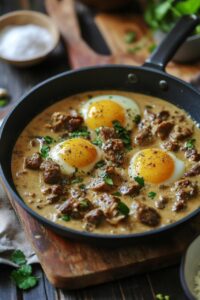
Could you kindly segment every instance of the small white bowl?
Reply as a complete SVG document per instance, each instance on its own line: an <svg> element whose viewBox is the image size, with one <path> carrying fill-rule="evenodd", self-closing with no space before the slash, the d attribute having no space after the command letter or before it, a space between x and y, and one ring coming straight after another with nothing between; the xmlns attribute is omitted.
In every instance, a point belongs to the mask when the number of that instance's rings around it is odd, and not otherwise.
<svg viewBox="0 0 200 300"><path fill-rule="evenodd" d="M196 296L195 295L194 288L195 286L194 279L200 269L200 236L198 236L189 246L183 256L180 269L180 277L182 286L185 293L190 300L198 300Z"/></svg>
<svg viewBox="0 0 200 300"><path fill-rule="evenodd" d="M57 28L50 18L47 15L40 13L32 11L24 10L20 10L22 11L15 11L4 15L0 17L0 31L4 29L4 28L8 26L19 25L23 25L32 24L40 26L48 30L48 31L51 35L53 41L51 46L46 52L36 56L34 58L22 60L16 60L5 58L7 57L0 56L0 59L10 64L20 67L25 67L37 64L38 63L45 59L54 49L57 45L59 40L59 32Z"/></svg>

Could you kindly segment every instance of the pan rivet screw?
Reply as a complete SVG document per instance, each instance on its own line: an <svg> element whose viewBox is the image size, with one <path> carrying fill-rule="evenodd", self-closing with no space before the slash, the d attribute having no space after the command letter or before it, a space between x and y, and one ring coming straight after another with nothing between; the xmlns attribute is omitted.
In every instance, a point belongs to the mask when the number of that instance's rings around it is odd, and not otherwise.
<svg viewBox="0 0 200 300"><path fill-rule="evenodd" d="M138 81L138 79L136 75L132 73L131 73L129 74L128 75L128 79L129 83L137 83Z"/></svg>
<svg viewBox="0 0 200 300"><path fill-rule="evenodd" d="M160 80L159 83L159 87L164 91L166 91L168 88L168 83L164 80Z"/></svg>

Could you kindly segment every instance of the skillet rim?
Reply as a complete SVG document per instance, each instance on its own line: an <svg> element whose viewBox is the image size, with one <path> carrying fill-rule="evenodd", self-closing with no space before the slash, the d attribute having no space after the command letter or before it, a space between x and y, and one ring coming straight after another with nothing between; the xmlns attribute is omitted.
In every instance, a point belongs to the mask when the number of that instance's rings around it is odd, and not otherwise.
<svg viewBox="0 0 200 300"><path fill-rule="evenodd" d="M17 202L23 209L35 219L46 226L51 229L55 232L65 237L73 238L75 240L81 239L86 241L93 240L100 241L102 240L107 241L126 240L130 240L147 238L151 238L159 234L166 233L171 230L174 229L190 220L196 216L200 213L200 207L197 208L189 214L183 218L173 223L156 228L152 229L142 232L126 234L107 234L95 233L73 229L69 227L58 224L44 217L29 207L24 201L12 187L9 181L13 181L12 176L9 180L6 177L0 160L0 174L3 185L3 187L6 187L6 194L11 195L13 200ZM200 91L199 91L188 83L176 77L156 68L147 66L133 66L118 64L114 65L108 65L94 66L86 67L74 70L70 70L60 73L45 80L31 88L28 92L21 96L12 109L4 119L2 124L0 128L0 144L4 129L7 123L12 116L15 110L21 102L25 101L28 96L39 89L45 85L54 81L55 80L65 76L92 70L103 69L114 69L118 68L125 69L130 72L135 70L144 71L149 71L155 73L164 77L164 79L170 79L177 82L181 84L195 93L200 97ZM164 100L168 102L168 100Z"/></svg>

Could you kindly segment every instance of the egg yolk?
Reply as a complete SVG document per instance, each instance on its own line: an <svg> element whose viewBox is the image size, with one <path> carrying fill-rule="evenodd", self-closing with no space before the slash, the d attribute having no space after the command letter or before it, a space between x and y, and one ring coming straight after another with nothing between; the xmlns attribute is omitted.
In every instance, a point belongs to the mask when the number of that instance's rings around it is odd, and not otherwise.
<svg viewBox="0 0 200 300"><path fill-rule="evenodd" d="M174 169L174 162L170 155L163 151L159 149L145 149L140 152L134 162L134 169L138 175L139 176L143 177L145 181L152 183L158 184L163 182L167 180L172 176Z"/></svg>
<svg viewBox="0 0 200 300"><path fill-rule="evenodd" d="M87 125L90 129L95 129L102 126L111 127L113 126L112 121L117 120L123 125L125 125L125 113L123 108L117 103L113 101L105 99L100 101L94 102L90 105L88 111L87 118L85 121Z"/></svg>
<svg viewBox="0 0 200 300"><path fill-rule="evenodd" d="M75 167L76 168L83 168L95 162L95 161L97 157L97 151L95 147L88 141L82 138L74 138L68 140L62 144L61 156L63 160L71 166Z"/></svg>

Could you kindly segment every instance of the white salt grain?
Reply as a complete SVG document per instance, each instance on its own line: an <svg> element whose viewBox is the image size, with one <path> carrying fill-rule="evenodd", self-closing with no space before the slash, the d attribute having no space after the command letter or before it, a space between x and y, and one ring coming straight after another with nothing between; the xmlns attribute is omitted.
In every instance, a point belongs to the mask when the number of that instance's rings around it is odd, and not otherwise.
<svg viewBox="0 0 200 300"><path fill-rule="evenodd" d="M53 41L52 37L48 30L44 28L37 25L31 24L26 25L14 26L8 26L3 29L0 33L0 56L8 59L21 61L24 60L32 59L39 56L43 55L49 51L52 47Z"/></svg>

